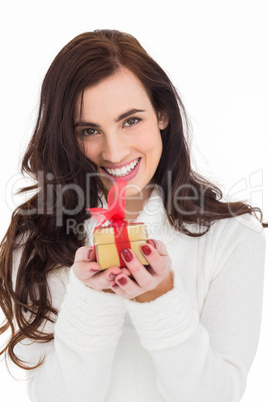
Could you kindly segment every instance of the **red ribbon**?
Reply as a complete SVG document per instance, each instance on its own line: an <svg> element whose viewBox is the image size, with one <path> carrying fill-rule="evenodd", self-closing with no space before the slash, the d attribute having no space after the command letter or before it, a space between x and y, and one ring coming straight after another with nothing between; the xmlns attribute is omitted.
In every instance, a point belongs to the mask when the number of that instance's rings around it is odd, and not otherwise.
<svg viewBox="0 0 268 402"><path fill-rule="evenodd" d="M125 195L127 183L124 181L119 179L110 190L108 194L107 200L108 204L108 209L100 208L92 208L88 209L92 216L96 217L98 222L98 226L94 230L94 232L100 227L107 221L111 221L111 225L114 229L115 244L116 246L120 262L120 267L124 267L125 264L121 256L121 252L125 249L131 247L128 235L127 226L128 223L125 220L125 205L126 207ZM103 217L101 223L100 220L101 217Z"/></svg>

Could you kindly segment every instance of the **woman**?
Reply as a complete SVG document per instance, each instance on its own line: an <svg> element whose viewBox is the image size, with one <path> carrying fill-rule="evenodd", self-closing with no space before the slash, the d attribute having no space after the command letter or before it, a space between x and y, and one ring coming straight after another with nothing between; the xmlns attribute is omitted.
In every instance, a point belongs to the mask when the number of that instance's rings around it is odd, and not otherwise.
<svg viewBox="0 0 268 402"><path fill-rule="evenodd" d="M11 223L1 247L1 306L7 318L0 331L11 329L11 337L4 350L11 360L29 372L29 396L32 401L187 401L239 401L244 393L247 375L255 355L258 341L261 316L265 237L262 229L265 225L254 216L259 210L241 202L224 203L220 190L192 170L186 141L187 121L183 105L167 75L132 36L117 31L101 30L82 34L75 38L61 50L48 70L42 86L40 109L35 131L22 162L22 170L35 178L37 184L22 191L36 190L35 195L14 212ZM149 265L144 267L129 247L122 252L125 268L114 266L102 271L96 259L91 236L97 223L90 219L86 208L107 207L107 193L119 179L126 184L126 218L131 222L145 222L150 237L142 252Z"/></svg>

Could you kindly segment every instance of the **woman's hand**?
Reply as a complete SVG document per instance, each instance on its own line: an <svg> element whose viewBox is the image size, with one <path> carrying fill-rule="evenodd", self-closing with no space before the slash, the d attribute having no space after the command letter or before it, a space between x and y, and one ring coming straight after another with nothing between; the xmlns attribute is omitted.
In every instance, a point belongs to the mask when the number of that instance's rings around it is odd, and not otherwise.
<svg viewBox="0 0 268 402"><path fill-rule="evenodd" d="M91 288L101 291L107 289L110 293L111 283L118 274L124 274L124 278L130 276L130 272L125 268L120 268L115 266L105 270L101 270L99 265L96 261L95 251L93 247L85 246L79 248L76 253L74 262L73 267L73 271L77 278Z"/></svg>
<svg viewBox="0 0 268 402"><path fill-rule="evenodd" d="M111 281L110 285L112 290L119 295L127 299L134 299L135 301L142 302L151 301L172 289L173 287L173 274L171 270L171 260L168 254L164 243L160 241L148 240L148 244L141 247L141 249L149 264L148 268L143 266L135 255L132 250L128 249L123 251L122 256L131 275L131 277L124 272L122 272L116 276L115 280Z"/></svg>

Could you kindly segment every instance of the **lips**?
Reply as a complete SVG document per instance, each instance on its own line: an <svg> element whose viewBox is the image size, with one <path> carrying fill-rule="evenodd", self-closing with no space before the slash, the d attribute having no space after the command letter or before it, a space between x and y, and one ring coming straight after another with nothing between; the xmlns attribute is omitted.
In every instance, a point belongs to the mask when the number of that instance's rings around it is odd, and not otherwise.
<svg viewBox="0 0 268 402"><path fill-rule="evenodd" d="M107 167L102 167L105 173L106 173L110 176L109 177L126 179L129 180L135 176L137 174L140 163L139 163L141 159L140 157L130 162L130 163L115 167L111 166Z"/></svg>
<svg viewBox="0 0 268 402"><path fill-rule="evenodd" d="M135 166L138 164L139 160L139 158L137 158L137 159L126 165L120 168L104 168L110 175L118 177L123 177L127 175L134 170Z"/></svg>

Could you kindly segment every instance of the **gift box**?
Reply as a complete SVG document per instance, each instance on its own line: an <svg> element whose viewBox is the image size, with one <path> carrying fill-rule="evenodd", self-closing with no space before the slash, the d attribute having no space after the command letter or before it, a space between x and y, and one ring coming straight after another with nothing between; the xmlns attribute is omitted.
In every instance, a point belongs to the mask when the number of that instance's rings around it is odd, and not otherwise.
<svg viewBox="0 0 268 402"><path fill-rule="evenodd" d="M97 259L98 262L102 270L106 269L112 266L124 267L125 264L121 257L122 250L126 248L131 248L139 260L143 265L148 265L148 263L144 257L140 249L141 246L147 243L148 237L146 227L143 223L134 223L124 225L125 236L127 236L127 241L123 239L120 226L117 228L111 225L99 228L94 233L93 238Z"/></svg>
<svg viewBox="0 0 268 402"><path fill-rule="evenodd" d="M107 209L101 208L92 208L88 209L93 217L97 220L98 225L94 230L93 239L97 260L102 270L114 266L123 267L126 265L120 253L125 249L132 249L137 257L143 265L148 265L148 263L144 257L140 249L141 245L146 244L148 237L146 228L143 223L128 223L125 218L125 210L126 206L125 195L127 182L118 179L109 192L107 197L108 207ZM112 224L103 227L103 224L108 221Z"/></svg>

